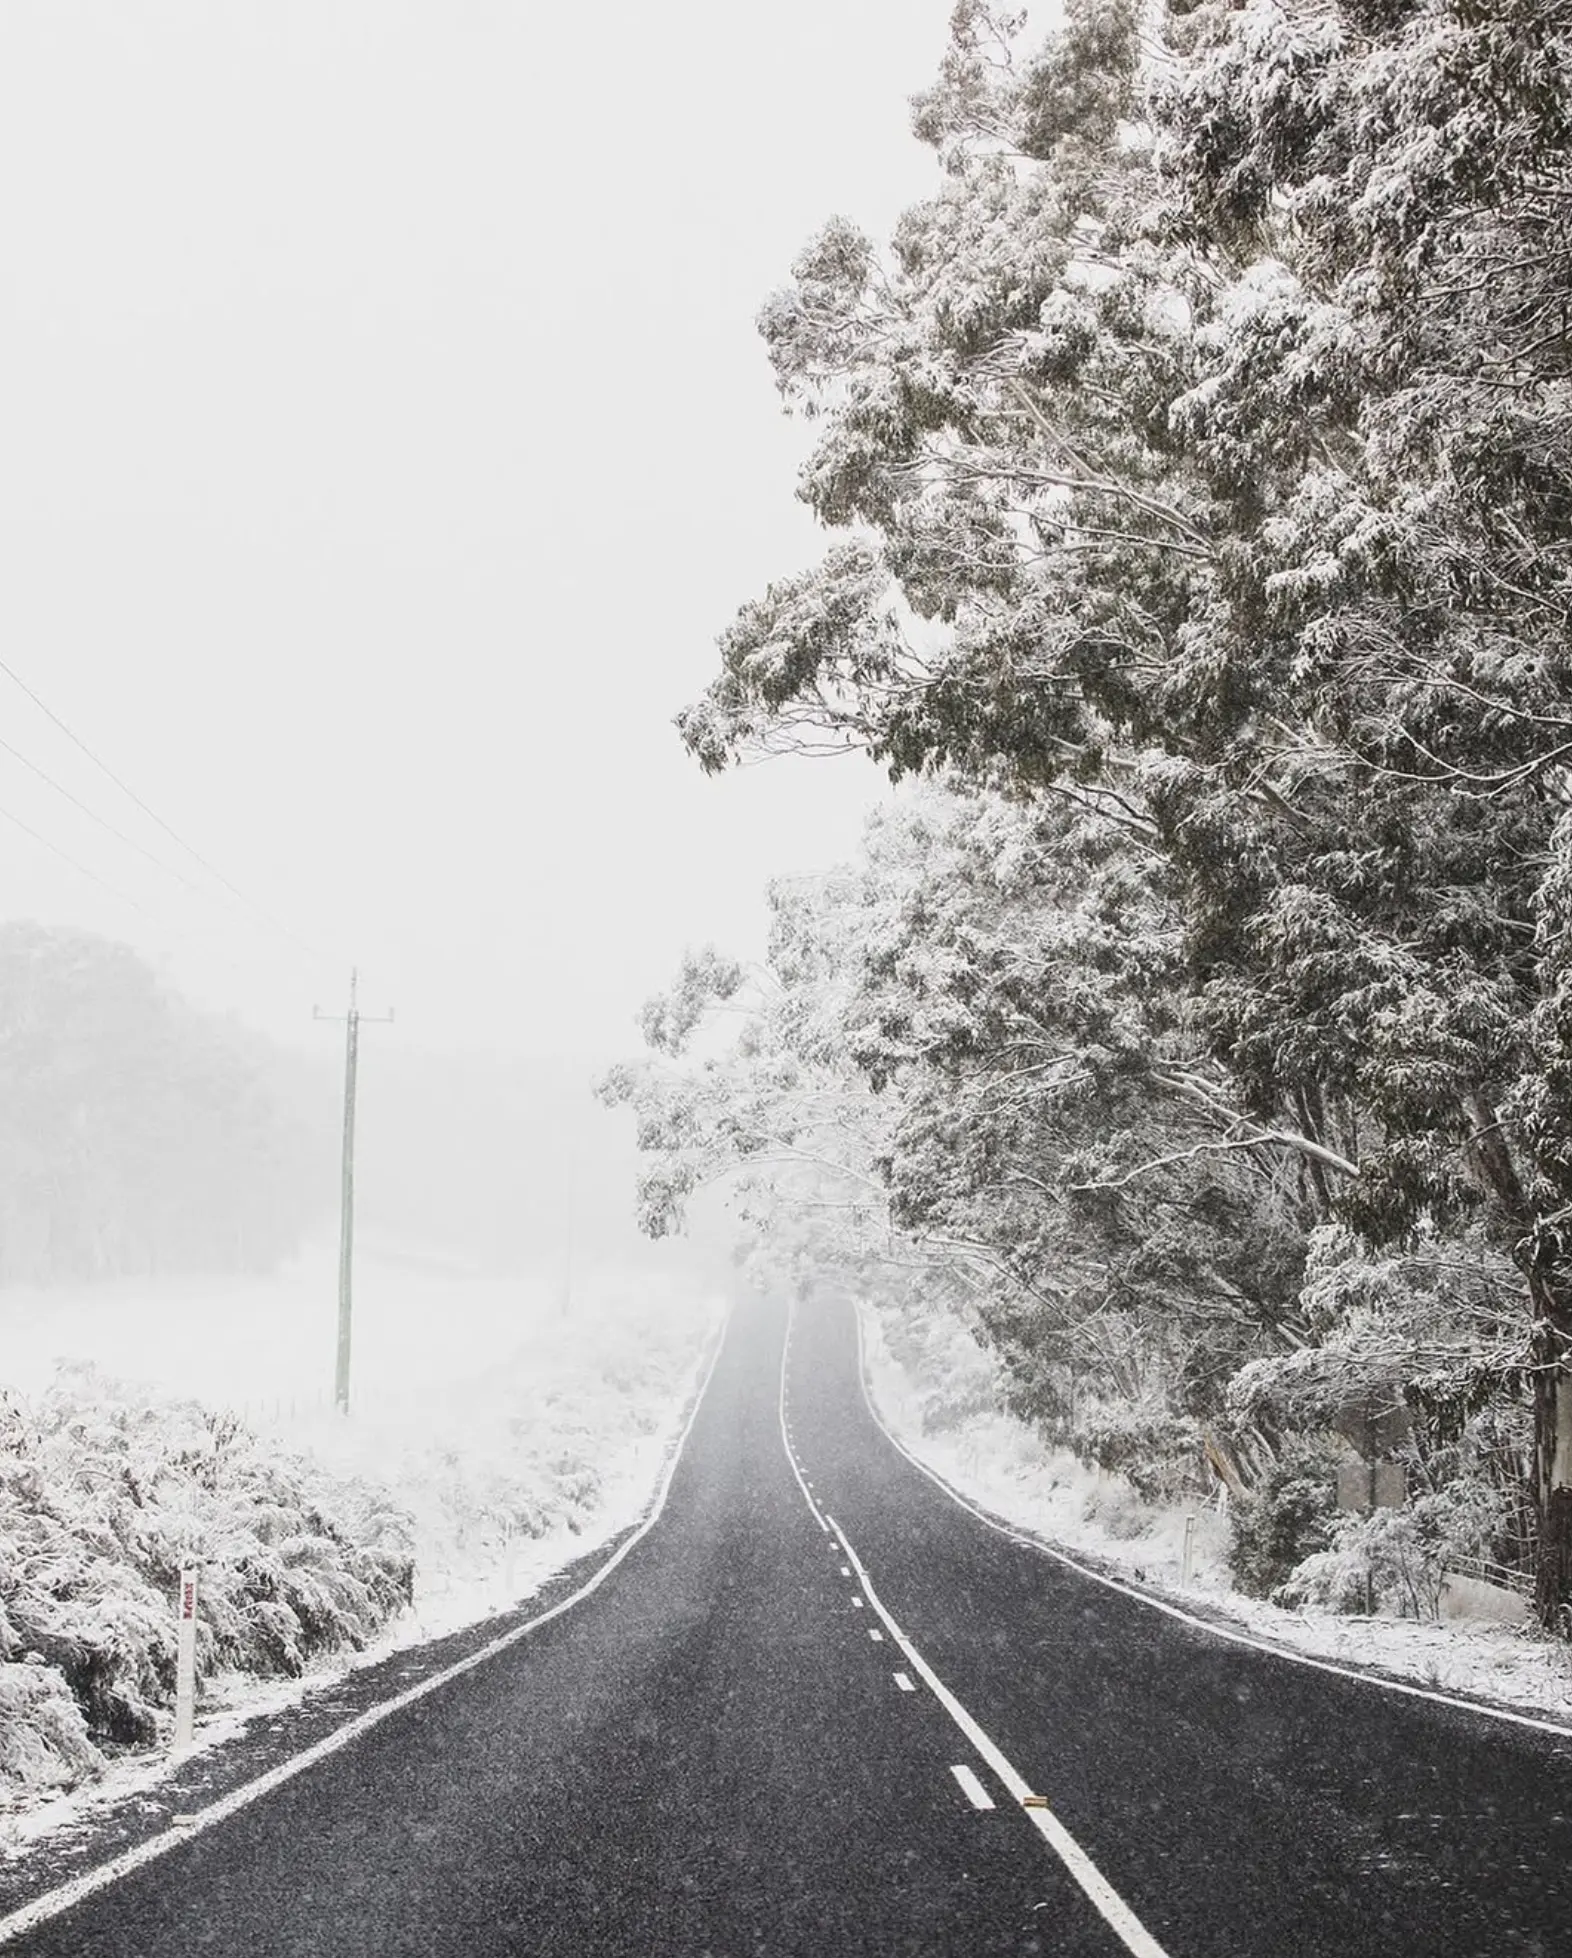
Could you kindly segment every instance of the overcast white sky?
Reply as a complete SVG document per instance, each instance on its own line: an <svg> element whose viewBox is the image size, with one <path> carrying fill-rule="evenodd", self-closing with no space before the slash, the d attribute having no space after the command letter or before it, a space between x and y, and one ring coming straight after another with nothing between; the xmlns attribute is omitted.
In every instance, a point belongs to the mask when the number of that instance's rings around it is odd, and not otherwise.
<svg viewBox="0 0 1572 1958"><path fill-rule="evenodd" d="M880 230L932 184L934 162L908 135L906 98L937 71L949 0L797 0L787 9L687 0L547 8L530 0L7 0L0 8L0 531L0 656L214 865L325 956L314 959L233 903L200 899L103 832L0 751L0 811L23 820L144 909L133 911L0 819L0 914L82 924L138 944L197 998L306 1039L312 1000L336 1003L351 956L363 965L368 1009L393 999L412 1041L604 1056L632 1044L631 1014L694 939L757 949L764 878L844 855L880 779L866 763L787 763L707 782L682 752L669 719L710 677L713 638L740 602L823 548L791 492L804 434L782 418L752 315L807 237L834 210ZM196 883L204 876L0 676L0 736Z"/></svg>

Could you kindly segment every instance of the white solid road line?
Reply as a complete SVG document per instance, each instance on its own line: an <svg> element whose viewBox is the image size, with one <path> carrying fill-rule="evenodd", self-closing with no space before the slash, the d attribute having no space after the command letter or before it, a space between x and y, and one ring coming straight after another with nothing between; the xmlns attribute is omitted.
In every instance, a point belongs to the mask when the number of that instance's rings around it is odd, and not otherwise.
<svg viewBox="0 0 1572 1958"><path fill-rule="evenodd" d="M654 1527L663 1512L677 1468L713 1378L731 1324L728 1313L685 1424L673 1450L652 1505L642 1522L582 1587L556 1605L494 1639L473 1654L364 1713L294 1757L200 1811L181 1818L182 1826L149 1840L20 1907L0 1921L0 1944L10 1942L225 1820L342 1749L395 1714L492 1659L592 1595Z"/></svg>
<svg viewBox="0 0 1572 1958"><path fill-rule="evenodd" d="M791 1336L791 1318L789 1314L787 1333L782 1355L778 1401L778 1416L784 1450L793 1475L809 1508L822 1531L828 1536L829 1526L817 1504L797 1462L790 1433L786 1410L786 1385ZM838 1554L832 1541L831 1546L832 1554Z"/></svg>
<svg viewBox="0 0 1572 1958"><path fill-rule="evenodd" d="M893 1676L895 1685L903 1692L912 1693L916 1690L914 1683L906 1673L898 1671Z"/></svg>
<svg viewBox="0 0 1572 1958"><path fill-rule="evenodd" d="M878 1597L861 1562L840 1526L831 1519L832 1528L857 1573L870 1603L882 1619L890 1635L971 1744L1022 1808L1027 1819L1038 1831L1133 1958L1168 1958L1165 1952L1054 1813L1040 1803L1031 1786L941 1680L896 1623ZM1024 1807L1029 1797L1034 1805Z"/></svg>
<svg viewBox="0 0 1572 1958"><path fill-rule="evenodd" d="M868 1385L862 1309L853 1306L857 1326L859 1387L871 1418L897 1452L955 1504L990 1529L1018 1545L1050 1559L1109 1590L1218 1639L1291 1663L1391 1693L1458 1709L1497 1721L1572 1739L1572 1725L1487 1705L1481 1702L1395 1680L1310 1655L1216 1623L1101 1572L1048 1543L994 1517L959 1492L942 1475L920 1459L889 1427L874 1404Z"/></svg>
<svg viewBox="0 0 1572 1958"><path fill-rule="evenodd" d="M950 1771L974 1808L980 1810L994 1809L996 1804L971 1768L963 1763L951 1767Z"/></svg>

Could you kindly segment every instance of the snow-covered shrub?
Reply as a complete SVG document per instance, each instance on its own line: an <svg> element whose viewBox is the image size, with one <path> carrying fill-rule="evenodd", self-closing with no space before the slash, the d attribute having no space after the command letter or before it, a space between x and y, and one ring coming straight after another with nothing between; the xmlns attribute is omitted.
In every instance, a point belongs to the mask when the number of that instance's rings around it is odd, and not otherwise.
<svg viewBox="0 0 1572 1958"><path fill-rule="evenodd" d="M1378 1610L1416 1619L1438 1618L1442 1583L1448 1569L1487 1554L1501 1522L1501 1492L1475 1478L1461 1477L1398 1508L1378 1509L1365 1516L1350 1516L1335 1525L1329 1546L1307 1557L1273 1592L1276 1602L1340 1611Z"/></svg>
<svg viewBox="0 0 1572 1958"><path fill-rule="evenodd" d="M0 1780L36 1788L49 1760L70 1780L94 1765L93 1744L144 1746L157 1739L173 1699L175 1676L174 1593L182 1564L201 1562L198 1681L228 1669L261 1676L298 1673L313 1653L360 1646L409 1599L411 1574L406 1525L385 1499L363 1486L336 1483L315 1467L260 1440L231 1416L125 1389L81 1366L65 1370L37 1401L0 1396L0 1653L18 1726L0 1754ZM78 1728L63 1713L62 1693L77 1710Z"/></svg>
<svg viewBox="0 0 1572 1958"><path fill-rule="evenodd" d="M1088 1491L1083 1504L1083 1518L1116 1540L1129 1541L1149 1533L1154 1519L1150 1509L1135 1489L1127 1481L1117 1480L1095 1486Z"/></svg>
<svg viewBox="0 0 1572 1958"><path fill-rule="evenodd" d="M1328 1444L1298 1439L1285 1447L1251 1494L1234 1502L1230 1510L1230 1564L1240 1589L1253 1596L1268 1597L1310 1556L1329 1547L1336 1519L1336 1457Z"/></svg>
<svg viewBox="0 0 1572 1958"><path fill-rule="evenodd" d="M17 1788L39 1792L70 1785L102 1768L103 1756L91 1740L81 1710L62 1676L42 1661L27 1664L0 1663L0 1789Z"/></svg>
<svg viewBox="0 0 1572 1958"><path fill-rule="evenodd" d="M1155 1396L1140 1401L1095 1400L1078 1407L1067 1438L1074 1453L1088 1464L1123 1475L1144 1501L1159 1504L1174 1501L1195 1480L1202 1453L1199 1425Z"/></svg>
<svg viewBox="0 0 1572 1958"><path fill-rule="evenodd" d="M983 1348L973 1331L951 1311L874 1300L874 1316L890 1359L921 1386L920 1426L924 1435L950 1432L974 1416L996 1413L1002 1403L998 1361Z"/></svg>

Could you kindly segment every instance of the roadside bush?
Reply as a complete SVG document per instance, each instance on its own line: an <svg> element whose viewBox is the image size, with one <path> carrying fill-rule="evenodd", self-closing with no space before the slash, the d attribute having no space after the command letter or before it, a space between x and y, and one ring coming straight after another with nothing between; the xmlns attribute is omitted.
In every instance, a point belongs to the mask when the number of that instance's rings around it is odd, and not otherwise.
<svg viewBox="0 0 1572 1958"><path fill-rule="evenodd" d="M296 1675L315 1654L360 1647L409 1600L412 1570L407 1523L386 1499L362 1485L334 1482L319 1469L260 1440L231 1416L129 1392L85 1368L72 1368L36 1401L0 1397L0 1790L34 1789L76 1779L96 1765L99 1748L145 1746L160 1737L176 1685L173 1596L182 1564L201 1561L198 1682L227 1669L259 1676Z"/></svg>
<svg viewBox="0 0 1572 1958"><path fill-rule="evenodd" d="M66 1787L100 1770L104 1757L90 1738L82 1712L63 1677L45 1663L0 1663L0 1792L11 1786L41 1792Z"/></svg>
<svg viewBox="0 0 1572 1958"><path fill-rule="evenodd" d="M1200 1429L1192 1419L1155 1400L1131 1403L1098 1400L1079 1407L1068 1437L1069 1446L1084 1463L1123 1475L1144 1502L1159 1505L1175 1501L1195 1482L1200 1455Z"/></svg>
<svg viewBox="0 0 1572 1958"><path fill-rule="evenodd" d="M1463 1478L1417 1497L1401 1508L1376 1510L1367 1516L1349 1516L1335 1525L1329 1546L1308 1556L1273 1593L1278 1602L1348 1612L1375 1610L1416 1619L1438 1618L1442 1583L1448 1568L1489 1553L1505 1507L1503 1493L1475 1478Z"/></svg>
<svg viewBox="0 0 1572 1958"><path fill-rule="evenodd" d="M918 1416L923 1435L950 1433L972 1418L997 1412L1002 1401L997 1364L970 1330L948 1310L897 1305L875 1300L871 1316L890 1358L917 1387L920 1398Z"/></svg>
<svg viewBox="0 0 1572 1958"><path fill-rule="evenodd" d="M1135 1540L1149 1533L1153 1520L1149 1507L1130 1483L1120 1480L1110 1484L1092 1487L1085 1497L1082 1508L1083 1519L1094 1524L1112 1538L1125 1541Z"/></svg>
<svg viewBox="0 0 1572 1958"><path fill-rule="evenodd" d="M1336 1523L1336 1456L1327 1445L1300 1440L1285 1447L1250 1496L1235 1501L1230 1510L1230 1565L1239 1588L1251 1596L1270 1597L1307 1558L1330 1547Z"/></svg>

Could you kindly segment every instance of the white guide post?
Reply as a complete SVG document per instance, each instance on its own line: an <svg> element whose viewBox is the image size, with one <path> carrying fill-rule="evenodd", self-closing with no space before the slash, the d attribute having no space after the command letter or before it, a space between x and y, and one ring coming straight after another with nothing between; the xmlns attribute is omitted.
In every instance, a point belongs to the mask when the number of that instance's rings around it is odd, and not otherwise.
<svg viewBox="0 0 1572 1958"><path fill-rule="evenodd" d="M181 1570L177 1606L177 1668L174 1749L178 1755L192 1746L194 1726L195 1670L198 1591L198 1567L190 1566Z"/></svg>
<svg viewBox="0 0 1572 1958"><path fill-rule="evenodd" d="M1193 1512L1185 1516L1182 1561L1182 1582L1188 1586L1192 1580L1195 1537L1197 1518Z"/></svg>

